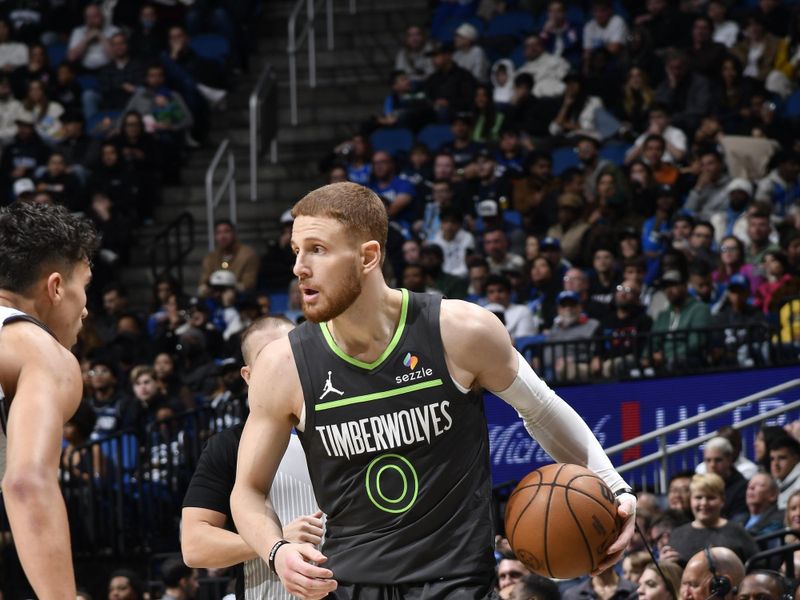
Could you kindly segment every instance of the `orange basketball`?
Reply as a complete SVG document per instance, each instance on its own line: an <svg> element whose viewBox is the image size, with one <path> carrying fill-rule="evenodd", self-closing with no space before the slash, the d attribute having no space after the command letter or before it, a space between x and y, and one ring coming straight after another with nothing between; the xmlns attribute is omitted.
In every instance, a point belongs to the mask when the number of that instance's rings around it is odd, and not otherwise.
<svg viewBox="0 0 800 600"><path fill-rule="evenodd" d="M589 469L571 464L558 463L545 466L527 475L517 486L509 498L505 514L505 529L507 538L518 559L534 572L547 577L565 579L585 575L594 570L604 558L609 547L618 536L621 524L617 516L615 495L602 479Z"/></svg>

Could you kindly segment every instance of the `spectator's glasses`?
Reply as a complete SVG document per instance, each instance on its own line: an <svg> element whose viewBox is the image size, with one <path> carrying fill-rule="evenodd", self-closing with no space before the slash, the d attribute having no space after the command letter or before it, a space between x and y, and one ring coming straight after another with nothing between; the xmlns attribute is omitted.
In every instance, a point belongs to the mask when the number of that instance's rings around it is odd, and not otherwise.
<svg viewBox="0 0 800 600"><path fill-rule="evenodd" d="M728 253L738 251L738 247L736 246L724 246L720 247L720 252L723 253Z"/></svg>
<svg viewBox="0 0 800 600"><path fill-rule="evenodd" d="M621 285L617 285L616 287L616 291L618 292L622 292L630 294L635 292L634 288L633 288L629 286Z"/></svg>

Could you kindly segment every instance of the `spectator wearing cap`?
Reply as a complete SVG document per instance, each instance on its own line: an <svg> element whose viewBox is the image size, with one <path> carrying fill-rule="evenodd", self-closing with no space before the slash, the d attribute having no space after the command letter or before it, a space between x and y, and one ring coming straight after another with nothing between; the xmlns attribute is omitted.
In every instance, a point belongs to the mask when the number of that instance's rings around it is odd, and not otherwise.
<svg viewBox="0 0 800 600"><path fill-rule="evenodd" d="M762 312L750 303L750 283L743 274L737 273L730 277L722 299L712 309L712 326L719 329L714 333L712 353L716 361L722 361L727 358L728 362L744 367L753 367L755 357L761 357L761 348L768 349L765 338L767 322Z"/></svg>
<svg viewBox="0 0 800 600"><path fill-rule="evenodd" d="M583 248L586 232L590 229L590 225L582 218L583 202L578 194L565 193L559 196L557 201L558 211L558 222L547 230L547 237L559 240L565 258L571 262L577 262L583 252Z"/></svg>
<svg viewBox="0 0 800 600"><path fill-rule="evenodd" d="M474 161L483 145L472 140L472 115L470 112L456 113L452 118L450 127L453 135L453 141L445 145L441 150L448 153L454 158L456 169L462 169Z"/></svg>
<svg viewBox="0 0 800 600"><path fill-rule="evenodd" d="M404 228L410 229L417 212L416 199L416 191L413 185L407 180L401 178L396 175L394 160L388 152L378 151L373 155L372 164L372 170L373 176L369 188L382 198L387 205L389 219L397 223Z"/></svg>
<svg viewBox="0 0 800 600"><path fill-rule="evenodd" d="M592 19L585 24L583 30L583 38L584 66L588 66L591 60L592 53L602 47L613 56L619 55L624 48L627 40L628 30L626 23L619 15L614 14L613 7L611 0L593 0L592 5Z"/></svg>
<svg viewBox="0 0 800 600"><path fill-rule="evenodd" d="M456 29L454 37L454 43L455 51L453 55L453 60L456 64L472 74L473 77L479 82L488 82L489 62L485 52L477 43L479 36L478 30L472 24L465 22Z"/></svg>
<svg viewBox="0 0 800 600"><path fill-rule="evenodd" d="M787 216L797 216L798 210L798 199L800 199L800 155L791 151L781 151L775 155L771 161L773 167L765 177L758 181L755 197L756 201L769 202L772 206L772 213L782 219ZM799 224L795 222L795 228Z"/></svg>
<svg viewBox="0 0 800 600"><path fill-rule="evenodd" d="M725 167L722 156L713 148L707 148L699 153L700 173L693 187L689 193L684 206L685 210L702 219L708 220L714 212L718 211L724 207L728 196L728 186L731 180L725 171Z"/></svg>
<svg viewBox="0 0 800 600"><path fill-rule="evenodd" d="M743 73L744 77L754 79L763 83L774 66L780 43L780 39L768 31L762 15L751 11L746 20L743 38L731 49L731 53L738 59L744 67Z"/></svg>
<svg viewBox="0 0 800 600"><path fill-rule="evenodd" d="M547 259L551 266L555 278L559 279L563 278L565 274L572 266L571 262L563 257L562 247L558 238L547 236L540 241L539 246L540 255Z"/></svg>
<svg viewBox="0 0 800 600"><path fill-rule="evenodd" d="M518 69L517 73L523 72L531 75L534 80L533 95L537 97L557 97L564 93L566 88L564 80L570 70L570 63L562 57L551 54L546 51L543 40L537 35L530 35L524 40L523 53L526 62Z"/></svg>
<svg viewBox="0 0 800 600"><path fill-rule="evenodd" d="M13 185L13 193L15 201L21 201L23 202L32 201L36 190L34 183L30 178L22 178L15 181Z"/></svg>
<svg viewBox="0 0 800 600"><path fill-rule="evenodd" d="M84 23L72 30L68 45L67 58L70 62L79 63L84 70L90 72L96 72L102 67L108 64L111 59L110 38L119 31L113 24L106 23L100 6L91 3L84 10Z"/></svg>
<svg viewBox="0 0 800 600"><path fill-rule="evenodd" d="M709 327L710 321L710 310L708 306L689 295L684 275L679 270L670 270L665 272L661 279L669 303L668 307L659 313L655 318L652 330L656 335L653 339L653 353L652 358L655 366L666 368L668 372L674 365L695 366L703 364L706 347L706 336L701 334L684 333Z"/></svg>
<svg viewBox="0 0 800 600"><path fill-rule="evenodd" d="M485 282L485 291L487 302L485 308L501 317L509 333L513 339L536 334L538 329L538 325L531 311L524 304L511 304L511 284L507 277L500 275L490 275Z"/></svg>
<svg viewBox="0 0 800 600"><path fill-rule="evenodd" d="M741 178L733 178L727 186L727 197L723 205L716 211L711 214L709 221L714 228L715 240L719 245L724 237L732 235L742 238L746 236L747 218L747 209L752 199L753 187L748 180Z"/></svg>
<svg viewBox="0 0 800 600"><path fill-rule="evenodd" d="M702 117L708 114L712 106L711 86L707 78L690 71L687 55L681 50L668 50L665 60L665 78L655 91L655 101L664 104L671 115L671 121L678 127L687 131L692 131L697 128Z"/></svg>
<svg viewBox="0 0 800 600"><path fill-rule="evenodd" d="M434 72L434 67L431 58L427 53L433 48L431 42L427 41L423 28L417 25L411 25L406 30L404 38L403 47L399 49L395 57L394 69L406 73L415 84L423 81Z"/></svg>
<svg viewBox="0 0 800 600"><path fill-rule="evenodd" d="M653 103L648 112L648 129L638 137L625 155L625 163L628 164L641 157L644 147L645 140L652 135L659 135L663 137L665 145L661 160L667 163L679 163L683 161L687 150L687 138L685 133L679 128L671 124L668 110L663 104Z"/></svg>
<svg viewBox="0 0 800 600"><path fill-rule="evenodd" d="M445 42L425 54L431 57L435 71L427 77L422 85L422 89L437 111L440 121L448 121L452 116L461 112L468 112L471 108L472 101L474 97L475 80L471 73L457 65L453 60L453 44Z"/></svg>
<svg viewBox="0 0 800 600"><path fill-rule="evenodd" d="M251 246L241 243L238 239L236 229L233 223L225 218L216 222L214 228L214 236L215 248L204 257L199 283L199 294L205 296L208 292L208 281L211 274L215 271L222 269L230 270L235 277L237 290L241 292L247 292L252 290L256 284L260 261L258 255Z"/></svg>
<svg viewBox="0 0 800 600"><path fill-rule="evenodd" d="M127 427L135 425L135 415L127 411L132 407L127 401L127 397L118 384L118 377L116 371L116 365L104 359L96 358L90 362L90 369L88 373L90 386L88 402L97 417L91 437L92 441L102 439Z"/></svg>
<svg viewBox="0 0 800 600"><path fill-rule="evenodd" d="M0 160L0 176L7 178L8 183L24 177L34 178L37 168L46 165L49 150L36 131L34 119L30 112L21 109L16 115L17 132L9 145L4 148Z"/></svg>
<svg viewBox="0 0 800 600"><path fill-rule="evenodd" d="M22 109L22 104L12 94L10 82L5 74L0 77L0 145L5 146L11 142L17 132L17 126L16 121L17 115Z"/></svg>
<svg viewBox="0 0 800 600"><path fill-rule="evenodd" d="M453 299L465 299L467 295L467 284L466 280L449 274L443 270L444 262L444 252L441 246L434 244L430 244L423 246L420 250L420 264L425 272L429 286L441 292L445 297Z"/></svg>
<svg viewBox="0 0 800 600"><path fill-rule="evenodd" d="M747 228L745 241L746 245L745 261L750 265L758 266L762 264L765 253L777 249L777 236L773 230L771 219L771 207L765 203L757 202L750 205L747 211Z"/></svg>
<svg viewBox="0 0 800 600"><path fill-rule="evenodd" d="M240 315L236 307L237 293L237 282L236 277L232 271L225 269L220 269L211 273L208 280L209 293L206 300L211 316L211 321L217 330L221 332L223 339L227 342L232 336L241 332L244 328Z"/></svg>
<svg viewBox="0 0 800 600"><path fill-rule="evenodd" d="M564 290L557 295L557 314L545 340L549 342L565 342L544 349L541 357L545 373L553 373L554 377L559 380L585 379L589 373L593 345L589 343L596 334L600 323L584 314L580 297L576 292ZM586 342L581 344L566 344L566 342L581 342Z"/></svg>
<svg viewBox="0 0 800 600"><path fill-rule="evenodd" d="M525 261L521 256L508 252L509 242L506 234L501 228L495 228L485 232L483 236L483 251L491 272L494 274L502 274L503 271L522 271L525 267Z"/></svg>
<svg viewBox="0 0 800 600"><path fill-rule="evenodd" d="M440 228L430 240L430 243L440 246L443 252L444 258L442 269L445 273L465 280L468 274L467 261L468 256L474 252L475 248L474 237L462 227L463 217L452 209L444 209L440 214Z"/></svg>
<svg viewBox="0 0 800 600"><path fill-rule="evenodd" d="M642 371L641 350L642 346L637 339L638 335L649 332L653 321L647 314L640 300L642 290L639 282L632 279L624 279L616 288L612 310L608 310L600 320L600 325L597 330L597 335L601 338L596 347L596 353L592 360L592 373L607 378L620 373L636 375Z"/></svg>
<svg viewBox="0 0 800 600"><path fill-rule="evenodd" d="M555 0L548 3L546 20L539 34L546 51L552 55L566 59L574 69L579 67L581 59L581 35L577 28L568 20L566 2L559 0Z"/></svg>
<svg viewBox="0 0 800 600"><path fill-rule="evenodd" d="M279 217L279 235L271 238L267 242L267 250L260 262L260 269L258 277L259 288L275 291L284 291L294 277L293 270L295 256L291 246L291 237L293 221L291 210L287 210Z"/></svg>

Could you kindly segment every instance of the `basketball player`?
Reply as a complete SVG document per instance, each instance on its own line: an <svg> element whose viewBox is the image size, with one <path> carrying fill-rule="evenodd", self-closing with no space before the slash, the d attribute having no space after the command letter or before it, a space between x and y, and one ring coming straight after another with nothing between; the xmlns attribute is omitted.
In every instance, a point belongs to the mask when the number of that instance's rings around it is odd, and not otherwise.
<svg viewBox="0 0 800 600"><path fill-rule="evenodd" d="M275 574L271 573L263 561L237 533L228 529L233 523L230 514L229 499L235 478L237 449L244 424L239 424L211 437L201 456L187 491L182 512L181 544L184 561L188 566L196 568L223 568L244 563L242 570L237 575L236 597L248 600L289 600L289 596ZM284 528L284 536L289 540L317 545L321 542L322 528L321 514L317 510L303 450L296 436L292 436L271 489L268 503L283 523L289 523ZM247 383L250 378L250 366L261 351L267 344L288 334L295 326L286 318L267 317L255 320L241 336L242 353L245 363L240 374Z"/></svg>
<svg viewBox="0 0 800 600"><path fill-rule="evenodd" d="M636 500L583 420L535 375L528 363L515 351L504 325L491 313L473 304L387 288L381 272L388 227L386 209L376 194L354 183L337 183L313 191L295 205L292 241L306 323L264 349L254 364L250 390L251 413L241 439L236 483L231 499L234 521L245 540L274 568L288 591L303 598L361 599L478 599L491 596L494 563L488 435L482 400L472 389L483 388L494 392L517 409L530 432L555 460L583 465L597 472L619 497L619 513L626 523L598 571L617 561L632 536ZM324 554L307 544L290 544L281 538L281 526L264 507L264 500L294 424L306 453L318 504L327 516Z"/></svg>
<svg viewBox="0 0 800 600"><path fill-rule="evenodd" d="M0 475L4 500L18 556L36 596L43 600L62 599L75 600L76 592L66 510L57 477L59 467L63 427L76 411L82 395L82 378L77 360L69 350L76 342L86 310L86 287L91 279L90 258L94 252L96 239L90 224L71 215L62 207L18 202L0 211L0 426Z"/></svg>

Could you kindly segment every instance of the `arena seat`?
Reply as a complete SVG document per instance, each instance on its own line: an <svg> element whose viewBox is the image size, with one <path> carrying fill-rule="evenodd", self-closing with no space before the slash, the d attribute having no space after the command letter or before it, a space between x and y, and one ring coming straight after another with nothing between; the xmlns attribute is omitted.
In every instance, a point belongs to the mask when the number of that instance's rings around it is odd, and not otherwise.
<svg viewBox="0 0 800 600"><path fill-rule="evenodd" d="M625 155L632 145L627 144L614 143L610 143L601 147L600 154L601 157L612 162L617 166L623 166Z"/></svg>
<svg viewBox="0 0 800 600"><path fill-rule="evenodd" d="M413 143L413 135L411 131L405 128L382 128L373 132L370 137L370 142L374 150L379 150L388 152L394 156L401 152L406 153L410 151Z"/></svg>
<svg viewBox="0 0 800 600"><path fill-rule="evenodd" d="M67 52L67 44L62 42L55 42L47 45L46 49L49 63L54 68L60 65L65 60Z"/></svg>
<svg viewBox="0 0 800 600"><path fill-rule="evenodd" d="M579 164L579 160L574 148L570 147L561 147L552 152L553 166L553 172L555 175L559 175L568 168L577 166Z"/></svg>
<svg viewBox="0 0 800 600"><path fill-rule="evenodd" d="M431 124L423 128L417 135L417 141L425 145L434 153L445 144L453 141L453 135L449 125L435 124Z"/></svg>
<svg viewBox="0 0 800 600"><path fill-rule="evenodd" d="M212 34L205 34L192 37L190 44L192 49L202 58L215 61L221 65L219 66L224 66L230 54L230 46L228 40L220 35Z"/></svg>
<svg viewBox="0 0 800 600"><path fill-rule="evenodd" d="M792 94L788 96L781 107L781 111L784 117L789 118L800 118L800 90L795 90Z"/></svg>

